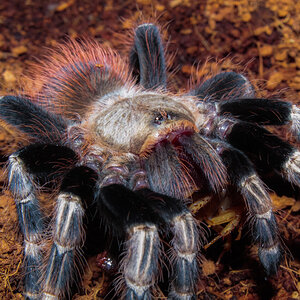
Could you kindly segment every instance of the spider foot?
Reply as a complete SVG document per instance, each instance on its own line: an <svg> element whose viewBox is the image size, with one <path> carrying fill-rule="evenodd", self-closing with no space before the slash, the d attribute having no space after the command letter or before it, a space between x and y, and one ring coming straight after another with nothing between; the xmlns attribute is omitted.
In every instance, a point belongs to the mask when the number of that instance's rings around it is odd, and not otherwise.
<svg viewBox="0 0 300 300"><path fill-rule="evenodd" d="M281 255L279 244L275 244L274 246L267 248L263 248L259 249L258 253L260 261L262 264L268 276L269 275L275 274L277 273L278 265L280 261Z"/></svg>
<svg viewBox="0 0 300 300"><path fill-rule="evenodd" d="M300 151L296 150L287 158L286 162L283 167L283 173L288 180L294 184L298 186L300 186Z"/></svg>
<svg viewBox="0 0 300 300"><path fill-rule="evenodd" d="M291 120L292 122L291 127L292 131L297 138L299 142L300 139L300 108L299 108L295 105L292 106L291 116Z"/></svg>

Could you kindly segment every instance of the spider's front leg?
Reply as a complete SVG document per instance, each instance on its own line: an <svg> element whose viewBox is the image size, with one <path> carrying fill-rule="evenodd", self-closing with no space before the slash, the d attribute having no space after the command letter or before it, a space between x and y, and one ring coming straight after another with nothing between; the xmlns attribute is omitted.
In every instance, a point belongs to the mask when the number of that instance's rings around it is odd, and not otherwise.
<svg viewBox="0 0 300 300"><path fill-rule="evenodd" d="M134 192L121 185L115 184L101 187L98 200L101 211L106 219L117 231L124 230L128 237L126 244L126 251L122 263L121 270L124 276L125 290L122 296L126 299L152 299L151 292L154 286L158 271L158 263L160 255L159 227L164 226L166 232L172 231L174 236L172 240L174 265L173 269L173 280L171 290L169 294L169 299L195 299L195 291L198 275L197 257L199 240L198 239L198 230L195 222L191 214L180 200L152 192L148 189L144 189Z"/></svg>
<svg viewBox="0 0 300 300"><path fill-rule="evenodd" d="M66 174L60 188L60 191L57 198L56 211L53 226L53 242L50 254L47 262L45 274L43 280L43 287L42 299L60 299L67 296L66 293L70 292L70 289L73 283L79 280L81 268L79 257L80 250L83 245L85 233L83 227L84 215L86 206L93 201L94 193L94 188L97 178L97 174L86 166L75 167Z"/></svg>
<svg viewBox="0 0 300 300"><path fill-rule="evenodd" d="M158 270L158 263L160 248L157 223L159 222L158 217L149 208L144 199L132 191L119 184L112 184L100 188L97 200L100 212L116 233L124 235L127 235L126 250L121 269L124 277L125 289L123 295L124 299L151 299L151 290L154 284L156 275Z"/></svg>
<svg viewBox="0 0 300 300"><path fill-rule="evenodd" d="M56 178L63 170L62 166L67 162L71 165L76 159L75 153L71 150L63 146L43 145L31 145L20 150L13 154L9 158L8 172L9 182L9 188L13 195L15 200L19 221L20 228L24 238L24 267L25 271L24 286L24 294L27 299L38 299L41 287L41 268L43 261L44 232L45 228L43 217L37 195L37 181L41 183Z"/></svg>

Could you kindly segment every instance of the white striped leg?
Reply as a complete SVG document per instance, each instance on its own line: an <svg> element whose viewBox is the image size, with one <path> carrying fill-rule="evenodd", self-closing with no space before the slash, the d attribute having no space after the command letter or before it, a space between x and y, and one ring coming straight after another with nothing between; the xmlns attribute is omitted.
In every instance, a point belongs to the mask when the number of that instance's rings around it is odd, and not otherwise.
<svg viewBox="0 0 300 300"><path fill-rule="evenodd" d="M295 105L292 106L291 117L291 128L293 133L297 138L299 142L300 140L300 108L299 108Z"/></svg>
<svg viewBox="0 0 300 300"><path fill-rule="evenodd" d="M283 164L282 171L283 175L285 176L287 180L300 187L300 151L299 151L295 149L286 160L287 161Z"/></svg>
<svg viewBox="0 0 300 300"><path fill-rule="evenodd" d="M195 291L198 280L198 256L200 243L199 238L199 232L197 224L192 215L182 200L170 197L150 191L149 189L144 189L137 192L144 197L148 205L152 208L155 213L163 222L166 232L171 231L173 234L171 254L172 252L172 283L168 298L169 299L187 300L196 299Z"/></svg>
<svg viewBox="0 0 300 300"><path fill-rule="evenodd" d="M276 220L272 208L272 203L263 183L257 175L254 173L240 181L240 186L241 192L246 200L253 223L253 237L258 242L259 250L258 252L260 260L268 275L276 273L281 254Z"/></svg>
<svg viewBox="0 0 300 300"><path fill-rule="evenodd" d="M148 300L152 299L152 290L158 270L158 264L160 253L160 244L157 226L155 224L159 223L160 219L153 211L149 205L148 201L144 199L144 196L130 190L124 186L117 184L113 184L99 188L99 198L98 196L99 209L106 221L116 233L127 237L122 261L120 270L121 274L119 281L119 289L123 288L122 299L133 300Z"/></svg>
<svg viewBox="0 0 300 300"><path fill-rule="evenodd" d="M267 191L263 183L256 173L252 164L248 158L240 151L224 143L220 142L216 146L227 168L230 181L240 191L244 198L250 215L253 238L258 243L260 260L265 269L267 274L276 273L278 264L280 259L280 246L276 221L275 217L272 210L272 202Z"/></svg>
<svg viewBox="0 0 300 300"><path fill-rule="evenodd" d="M9 180L9 188L14 197L18 215L20 228L24 238L24 250L24 295L26 299L38 299L40 295L41 266L43 261L42 240L42 235L44 228L43 219L38 200L36 196L32 175L29 174L21 157L19 152L11 155L9 158L8 174Z"/></svg>
<svg viewBox="0 0 300 300"><path fill-rule="evenodd" d="M198 276L198 266L197 255L199 251L199 237L197 225L191 213L185 212L184 214L178 215L171 221L174 237L172 242L174 258L173 273L173 279L172 288L169 294L168 299L188 300L192 299L196 299L195 293Z"/></svg>
<svg viewBox="0 0 300 300"><path fill-rule="evenodd" d="M152 299L151 294L151 288L153 287L157 273L158 265L158 261L160 245L158 233L156 226L152 224L141 224L132 226L129 231L130 236L126 244L126 252L127 254L124 258L122 265L123 274L126 286L124 297L125 299L148 300Z"/></svg>
<svg viewBox="0 0 300 300"><path fill-rule="evenodd" d="M53 242L50 254L47 263L43 281L43 292L42 299L61 299L67 296L73 283L77 283L81 274L79 274L81 265L76 265L76 262L81 263L78 261L80 249L83 245L85 233L83 227L83 219L85 211L82 203L93 199L95 181L97 176L90 168L83 167L74 167L65 177L61 185L61 191L57 198L56 211L53 226Z"/></svg>
<svg viewBox="0 0 300 300"><path fill-rule="evenodd" d="M74 280L79 274L76 274L77 270L75 264L75 258L78 251L82 245L84 233L82 228L83 222L84 210L82 205L81 198L75 194L62 192L59 195L57 200L55 222L53 232L53 243L47 264L43 286L43 290L42 299L61 299L66 296L65 293L68 292Z"/></svg>

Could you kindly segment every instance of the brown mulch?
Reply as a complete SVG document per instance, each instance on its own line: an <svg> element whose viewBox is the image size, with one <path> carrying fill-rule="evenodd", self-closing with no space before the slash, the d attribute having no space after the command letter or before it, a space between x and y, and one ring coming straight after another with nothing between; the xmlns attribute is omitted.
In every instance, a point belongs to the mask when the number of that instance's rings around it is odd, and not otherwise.
<svg viewBox="0 0 300 300"><path fill-rule="evenodd" d="M168 43L170 81L173 89L185 89L190 77L199 78L224 70L235 70L244 74L252 81L261 96L277 96L295 103L300 103L300 2L296 0L272 0L258 1L248 0L208 1L178 0L151 1L147 0L128 1L114 0L96 1L65 1L1 0L0 5L0 95L5 95L18 89L32 62L42 58L45 49L56 45L68 37L90 36L126 55L120 34L125 33L143 20L155 20L164 27L164 36ZM290 197L272 195L274 206L278 213L278 220L281 236L286 245L286 255L281 263L277 276L266 279L260 269L256 254L257 249L249 244L249 239L237 240L238 232L233 234L228 253L217 261L228 241L221 241L204 252L207 259L203 264L203 271L199 285L198 299L300 299L300 222L299 217L300 203L296 196L299 192L288 190L285 194ZM22 240L17 231L17 217L13 201L6 191L0 195L0 299L22 299ZM111 289L111 276L99 266L99 258L93 256L88 259L89 265L84 276L82 286L73 299L103 299ZM5 162L4 154L12 152L23 144L19 135L10 128L0 127L0 152L1 162ZM164 299L165 290L157 292L157 299ZM0 181L5 184L5 174L0 168ZM289 139L289 133L281 132ZM106 299L112 298L110 293Z"/></svg>

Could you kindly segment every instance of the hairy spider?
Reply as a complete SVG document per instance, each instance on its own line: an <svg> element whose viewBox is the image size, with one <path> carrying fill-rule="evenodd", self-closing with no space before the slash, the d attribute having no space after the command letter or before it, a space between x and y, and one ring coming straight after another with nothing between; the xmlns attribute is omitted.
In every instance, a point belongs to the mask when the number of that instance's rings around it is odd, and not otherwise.
<svg viewBox="0 0 300 300"><path fill-rule="evenodd" d="M258 245L260 261L268 274L275 273L282 253L270 197L256 170L274 170L296 185L300 186L300 152L292 146L269 132L263 125L277 125L290 124L294 133L299 137L300 109L285 101L255 98L254 86L243 76L234 72L223 72L197 85L186 93L173 94L167 90L164 51L158 28L152 24L143 24L136 28L128 64L116 54L91 41L67 42L41 68L36 80L41 88L39 92L25 91L23 96L4 96L0 102L0 119L26 133L31 144L10 155L8 166L9 188L14 197L21 231L24 237L24 294L27 299L61 299L67 297L71 286L78 278L78 265L85 242L86 212L97 207L94 217L103 223L108 233L123 243L124 253L120 266L122 293L121 297L127 299L150 299L158 276L161 249L160 235L170 233L172 250L170 257L172 276L168 298L173 299L196 299L195 292L199 275L198 260L201 244L202 231L186 206L186 201L195 191L204 190L217 194L229 185L233 186L244 198L251 222L253 238ZM47 226L38 197L39 188L50 182L57 188L55 213L51 222ZM51 250L45 255L45 241L51 234Z"/></svg>

